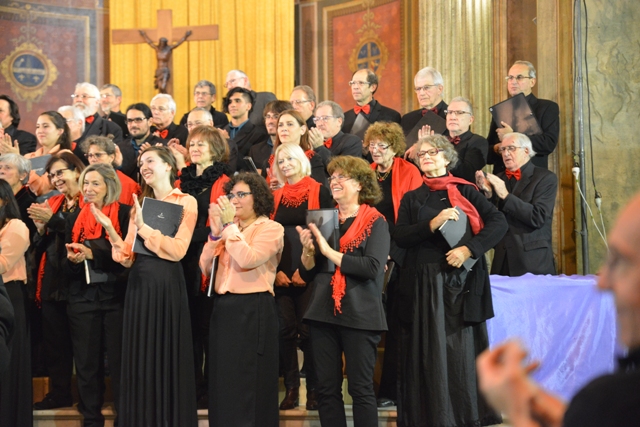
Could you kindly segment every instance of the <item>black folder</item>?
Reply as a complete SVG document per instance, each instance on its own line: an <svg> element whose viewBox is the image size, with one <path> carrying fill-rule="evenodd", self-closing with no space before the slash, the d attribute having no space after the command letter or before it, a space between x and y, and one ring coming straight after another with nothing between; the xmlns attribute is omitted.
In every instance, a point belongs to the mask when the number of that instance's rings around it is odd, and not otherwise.
<svg viewBox="0 0 640 427"><path fill-rule="evenodd" d="M152 198L144 197L142 205L142 212L144 223L150 227L159 230L164 236L175 237L181 222L184 208L180 205L159 200ZM137 234L133 248L133 252L146 255L156 256L158 255L151 251L144 245L144 240Z"/></svg>
<svg viewBox="0 0 640 427"><path fill-rule="evenodd" d="M334 250L338 251L340 237L338 211L337 209L319 209L315 210L307 210L306 221L307 225L314 223L318 228L323 236ZM320 272L335 272L335 264L320 254L319 250L316 243L316 253L318 256L316 259Z"/></svg>
<svg viewBox="0 0 640 427"><path fill-rule="evenodd" d="M447 220L439 229L446 241L447 241L451 248L455 248L461 246L470 241L473 236L466 213L456 206L455 209L459 212L459 217L457 221L451 220ZM470 270L477 261L477 259L469 258L463 263L463 266L466 270Z"/></svg>
<svg viewBox="0 0 640 427"><path fill-rule="evenodd" d="M406 137L406 146L409 147L413 146L418 140L418 135L423 126L429 125L434 132L441 135L447 130L446 125L446 120L441 117L433 112L428 110L424 115L412 129Z"/></svg>
<svg viewBox="0 0 640 427"><path fill-rule="evenodd" d="M45 173L45 169L46 165L51 157L50 153L49 155L45 155L37 157L32 158L30 159L31 165L31 170L35 172L37 175L41 176Z"/></svg>
<svg viewBox="0 0 640 427"><path fill-rule="evenodd" d="M516 132L528 135L533 135L542 134L542 130L523 93L517 95L499 103L489 108L494 121L498 128L502 127L501 122L505 122Z"/></svg>
<svg viewBox="0 0 640 427"><path fill-rule="evenodd" d="M85 277L87 284L97 284L102 283L113 282L117 280L117 275L110 271L106 271L94 268L92 260L84 260ZM84 245L94 250L91 244L91 240L85 240Z"/></svg>

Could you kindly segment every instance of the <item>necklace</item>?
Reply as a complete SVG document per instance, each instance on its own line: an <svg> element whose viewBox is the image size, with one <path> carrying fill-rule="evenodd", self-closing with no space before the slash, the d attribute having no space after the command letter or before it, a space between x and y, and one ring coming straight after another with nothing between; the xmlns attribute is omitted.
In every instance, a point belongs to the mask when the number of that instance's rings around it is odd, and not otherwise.
<svg viewBox="0 0 640 427"><path fill-rule="evenodd" d="M358 214L360 206L358 206L358 208L351 214L345 217L343 217L339 215L339 220L342 225L347 219L355 217Z"/></svg>
<svg viewBox="0 0 640 427"><path fill-rule="evenodd" d="M249 223L244 225L244 226L239 223L238 222L238 227L241 233L258 219L256 218Z"/></svg>
<svg viewBox="0 0 640 427"><path fill-rule="evenodd" d="M381 182L385 180L390 174L392 170L391 166L385 173L380 173L376 167L376 175L379 182Z"/></svg>

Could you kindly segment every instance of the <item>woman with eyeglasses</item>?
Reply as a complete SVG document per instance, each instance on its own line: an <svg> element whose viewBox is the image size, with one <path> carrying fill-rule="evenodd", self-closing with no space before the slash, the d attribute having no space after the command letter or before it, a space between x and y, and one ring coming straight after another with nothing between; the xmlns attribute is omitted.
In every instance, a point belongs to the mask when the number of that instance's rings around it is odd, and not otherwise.
<svg viewBox="0 0 640 427"><path fill-rule="evenodd" d="M202 274L198 265L201 253L210 233L209 214L209 205L217 201L219 197L225 194L224 186L229 180L230 171L227 163L229 156L229 148L227 142L218 129L205 125L193 128L190 133L187 142L191 163L187 166L179 153L175 154L179 164L183 163L179 179L175 185L184 193L192 196L197 200L198 213L197 220L192 239L186 254L182 260L189 300L193 338L195 369L198 405L199 409L206 409L208 405L209 337L209 328L213 299L206 295L208 282Z"/></svg>
<svg viewBox="0 0 640 427"><path fill-rule="evenodd" d="M382 300L383 280L390 242L387 221L373 206L381 200L382 194L376 182L375 173L364 159L348 156L337 156L329 163L330 189L339 211L339 250L334 250L313 223L306 229L297 227L303 249L300 272L302 280L309 282L314 281L314 291L303 319L309 324L311 344L318 381L318 406L321 424L328 427L343 427L347 426L342 392L343 376L343 352L348 380L348 390L353 399L354 426L378 426L378 413L373 381L378 345L382 333L387 327ZM320 255L335 263L335 272L322 271ZM315 252L315 244L321 253Z"/></svg>
<svg viewBox="0 0 640 427"><path fill-rule="evenodd" d="M400 327L399 341L398 426L434 425L460 426L501 424L501 417L484 400L477 387L475 362L476 356L489 346L485 320L493 316L490 284L484 254L498 243L508 229L503 215L469 181L451 176L449 169L455 166L458 159L454 146L442 135L432 135L418 140L417 158L420 169L424 174L422 186L408 193L403 197L392 237L398 246L407 250L397 289L397 299ZM439 230L446 222L459 220L464 216L468 239L452 249ZM469 269L462 264L471 258L478 261Z"/></svg>
<svg viewBox="0 0 640 427"><path fill-rule="evenodd" d="M9 356L9 368L0 371L0 419L3 425L12 426L33 426L31 359L31 351L29 325L27 287L27 272L25 254L30 244L29 231L24 222L20 220L20 212L11 187L5 180L0 179L0 273L13 307L14 321Z"/></svg>
<svg viewBox="0 0 640 427"><path fill-rule="evenodd" d="M308 326L302 323L302 317L306 309L313 286L300 279L299 266L302 250L296 226L306 226L306 210L311 209L332 208L335 204L328 189L310 177L311 166L309 161L301 147L290 143L285 143L278 146L275 155L277 163L275 174L280 182L285 182L284 186L274 192L275 208L271 218L284 226L284 249L275 280L275 296L279 311L280 327L280 357L286 394L280 405L281 410L293 409L299 402L300 375L297 352L298 342L303 351L307 393L306 408L310 410L317 410L316 377L309 340Z"/></svg>
<svg viewBox="0 0 640 427"><path fill-rule="evenodd" d="M105 164L113 166L116 158L116 146L110 137L97 136L91 136L81 143L81 147L90 165L97 164ZM134 203L134 195L139 195L141 190L139 185L132 179L116 168L115 171L120 182L121 189L118 202L125 205L132 206Z"/></svg>
<svg viewBox="0 0 640 427"><path fill-rule="evenodd" d="M184 274L180 261L184 256L191 240L197 217L197 203L194 198L173 187L177 174L175 158L166 146L152 146L143 151L140 157L140 172L143 179L140 201L135 198L127 234L123 241L109 217L96 209L92 211L98 222L108 233L112 248L113 260L131 268L126 289L123 320L122 362L119 415L121 426L161 425L195 427L197 423L197 414L190 318ZM174 237L167 236L145 224L140 203L145 197L181 205L183 209L182 217ZM135 254L132 249L137 238L155 255Z"/></svg>
<svg viewBox="0 0 640 427"><path fill-rule="evenodd" d="M283 226L268 218L274 208L274 199L264 179L254 173L239 173L224 185L226 196L222 196L209 208L210 236L200 259L200 266L204 274L213 277L213 293L215 297L210 326L209 348L211 365L209 383L209 426L256 426L275 427L279 425L278 397L278 315L273 286L283 247Z"/></svg>
<svg viewBox="0 0 640 427"><path fill-rule="evenodd" d="M71 406L72 347L67 310L69 288L67 275L62 267L66 262L65 233L65 220L68 215L82 208L84 204L81 194L78 180L85 166L81 160L71 153L66 151L52 155L45 167L45 174L59 193L40 204L34 203L27 210L37 229L37 234L34 238L34 274L36 278L35 301L42 309L43 354L50 381L50 391L43 400L34 404L34 409L40 410Z"/></svg>
<svg viewBox="0 0 640 427"><path fill-rule="evenodd" d="M110 164L95 163L88 166L82 173L79 181L85 203L82 209L74 211L66 219L65 236L67 261L64 266L69 284L69 293L67 311L69 318L71 335L80 403L78 407L86 425L104 425L102 412L104 383L104 348L107 354L115 409L119 410L119 398L122 350L122 330L124 295L127 279L124 267L111 259L112 246L109 235L92 212L98 211L108 217L120 238L128 232L130 206L118 202L122 188L119 177Z"/></svg>
<svg viewBox="0 0 640 427"><path fill-rule="evenodd" d="M404 194L422 185L421 173L417 167L403 158L406 146L404 134L400 125L390 122L376 122L368 128L364 138L364 144L368 147L372 160L371 167L374 171L383 196L381 201L375 205L376 209L386 217L390 234L394 229L400 203ZM380 385L378 392L378 405L382 407L393 406L396 400L397 358L397 314L395 310L396 283L404 258L404 249L399 248L392 238L388 260L389 267L393 268L385 292L385 300L388 325L389 329L385 335L385 354Z"/></svg>

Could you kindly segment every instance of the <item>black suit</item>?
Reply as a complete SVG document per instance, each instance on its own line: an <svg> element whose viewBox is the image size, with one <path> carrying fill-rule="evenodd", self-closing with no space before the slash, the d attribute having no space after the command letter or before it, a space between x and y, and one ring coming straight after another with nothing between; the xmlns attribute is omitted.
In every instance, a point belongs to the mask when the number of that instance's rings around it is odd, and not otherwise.
<svg viewBox="0 0 640 427"><path fill-rule="evenodd" d="M308 129L315 128L316 126L314 119L314 116L312 115L306 120L306 124Z"/></svg>
<svg viewBox="0 0 640 427"><path fill-rule="evenodd" d="M184 126L179 126L172 122L169 126L164 129L169 130L165 138L161 134L164 130L160 130L153 126L151 127L150 131L163 139L165 139L168 141L174 138L177 138L182 146L186 146L186 141L188 137L188 129Z"/></svg>
<svg viewBox="0 0 640 427"><path fill-rule="evenodd" d="M423 109L421 108L405 114L401 120L401 125L405 136L409 134L420 120L422 119L423 115ZM435 107L437 110L437 115L446 120L446 116L445 111L448 106L443 100Z"/></svg>
<svg viewBox="0 0 640 427"><path fill-rule="evenodd" d="M5 134L10 135L12 142L17 140L19 145L20 155L24 155L28 153L34 152L36 150L37 142L35 135L25 131L19 130L12 125L11 125L4 130Z"/></svg>
<svg viewBox="0 0 640 427"><path fill-rule="evenodd" d="M111 112L107 115L106 119L115 123L122 129L123 137L123 138L127 138L129 136L129 132L128 127L126 121L126 115L122 113L118 112Z"/></svg>
<svg viewBox="0 0 640 427"><path fill-rule="evenodd" d="M521 169L521 178L518 182L513 178L507 180L505 172L496 175L504 181L510 194L503 200L499 199L494 193L492 198L499 210L503 212L509 225L508 232L495 248L495 253L491 273L506 276L520 276L527 273L540 274L556 274L552 245L552 226L553 212L557 190L558 180L554 173L543 168L537 167L529 160Z"/></svg>
<svg viewBox="0 0 640 427"><path fill-rule="evenodd" d="M231 172L240 171L250 171L252 170L249 165L245 164L243 157L248 156L252 146L265 139L268 135L266 129L263 125L255 125L249 120L238 130L234 137L229 139L230 157L229 165L231 169ZM231 136L231 123L224 128Z"/></svg>
<svg viewBox="0 0 640 427"><path fill-rule="evenodd" d="M138 176L139 168L137 161L139 152L132 146L132 138L130 137L125 140L117 144L120 149L123 159L122 163L119 168L123 173L133 179L134 181L139 182ZM139 145L141 145L147 142L153 146L159 143L163 145L167 144L168 141L150 133L148 137Z"/></svg>
<svg viewBox="0 0 640 427"><path fill-rule="evenodd" d="M488 149L488 143L486 139L478 134L473 134L470 130L460 135L460 142L455 147L459 159L457 165L449 171L454 175L467 180L475 184L475 172L482 169L486 164L486 160Z"/></svg>
<svg viewBox="0 0 640 427"><path fill-rule="evenodd" d="M395 110L384 106L374 99L369 104L371 108L370 112L367 116L364 112L360 112L371 124L379 121L385 121L394 122L400 124L401 122L401 114ZM342 127L342 131L345 133L351 133L352 128L356 120L356 115L353 109L352 109L344 113L344 121Z"/></svg>
<svg viewBox="0 0 640 427"><path fill-rule="evenodd" d="M113 122L100 117L97 113L93 115L94 118L92 123L85 122L85 129L81 137L76 141L76 147L71 151L87 165L89 164L84 152L83 152L81 147L84 140L90 136L104 136L113 135L113 142L117 144L123 141L123 136L121 127Z"/></svg>
<svg viewBox="0 0 640 427"><path fill-rule="evenodd" d="M252 146L249 151L249 155L253 160L257 168L263 168L267 163L270 156L273 152L273 143L269 135L265 140L259 143Z"/></svg>
<svg viewBox="0 0 640 427"><path fill-rule="evenodd" d="M526 135L531 139L533 150L537 153L530 161L536 166L548 169L548 155L554 151L558 142L560 126L558 104L552 101L537 98L532 94L528 94L526 99L530 106L533 113L542 129L542 134L534 135ZM500 142L496 131L498 127L494 121L492 121L487 139L489 144L489 148L487 160L487 164L494 164L493 173L496 174L505 170L504 164L502 160L502 156L494 151L494 146Z"/></svg>
<svg viewBox="0 0 640 427"><path fill-rule="evenodd" d="M355 135L344 133L341 131L332 137L332 144L329 150L332 156L351 155L360 158L362 157L362 142L361 138Z"/></svg>
<svg viewBox="0 0 640 427"><path fill-rule="evenodd" d="M254 98L254 102L252 106L252 109L249 114L249 119L251 123L257 126L260 125L264 125L264 119L263 115L264 109L267 104L272 101L276 101L277 97L273 93L269 92L256 92L252 90L251 92Z"/></svg>
<svg viewBox="0 0 640 427"><path fill-rule="evenodd" d="M212 116L214 125L216 128L223 129L229 122L227 115L223 113L218 111L212 106L211 106L209 111ZM185 113L180 121L180 126L186 126L188 119L189 113Z"/></svg>

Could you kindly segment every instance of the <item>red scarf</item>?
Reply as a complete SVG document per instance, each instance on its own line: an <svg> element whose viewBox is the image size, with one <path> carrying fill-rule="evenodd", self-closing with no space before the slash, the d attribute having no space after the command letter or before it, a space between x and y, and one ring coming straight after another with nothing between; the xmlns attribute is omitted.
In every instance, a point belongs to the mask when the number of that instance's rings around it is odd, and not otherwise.
<svg viewBox="0 0 640 427"><path fill-rule="evenodd" d="M353 222L347 231L340 239L340 247L339 251L344 254L351 252L355 249L370 236L373 223L379 218L385 218L376 209L365 204L361 204L359 211ZM341 308L341 300L346 292L346 278L341 272L340 267L336 266L336 269L331 281L333 289L332 296L334 300L334 317L337 312L342 313Z"/></svg>
<svg viewBox="0 0 640 427"><path fill-rule="evenodd" d="M359 105L355 105L354 107L354 111L357 116L361 111L368 115L370 112L371 106L368 104L365 105L361 107Z"/></svg>
<svg viewBox="0 0 640 427"><path fill-rule="evenodd" d="M271 215L271 219L274 219L280 203L282 201L283 205L287 207L299 207L304 201L308 201L307 210L320 209L319 195L321 184L310 177L306 176L297 183L295 184L290 184L286 183L283 187L274 192L274 210Z"/></svg>
<svg viewBox="0 0 640 427"><path fill-rule="evenodd" d="M452 206L458 206L468 216L472 231L474 235L478 234L484 226L483 221L474 205L461 194L457 187L458 184L467 185L472 185L477 191L477 187L473 184L466 180L452 176L449 172L447 175L441 177L431 178L423 176L424 183L429 187L431 191L447 190L449 199Z"/></svg>
<svg viewBox="0 0 640 427"><path fill-rule="evenodd" d="M210 203L216 203L218 198L224 194L225 196L224 185L231 180L227 175L223 174L216 180L212 186L210 197ZM210 276L206 276L203 274L201 274L201 290L203 293L205 292L210 280L209 281ZM209 227L210 225L210 218L207 216L206 226Z"/></svg>
<svg viewBox="0 0 640 427"><path fill-rule="evenodd" d="M101 224L97 222L94 216L91 212L91 204L85 204L78 215L73 227L71 235L72 242L77 243L82 243L86 240L91 240L100 238L102 235L103 228ZM117 234L122 237L121 227L120 227L118 215L120 203L116 201L108 205L104 206L101 210L111 221ZM107 232L106 237L109 241L109 236Z"/></svg>
<svg viewBox="0 0 640 427"><path fill-rule="evenodd" d="M423 182L420 171L411 163L405 160L401 157L395 157L393 161L392 170L392 175L393 175L391 187L395 218L397 220L398 212L402 198L404 194L421 186ZM373 170L377 170L377 165L375 162L370 165Z"/></svg>
<svg viewBox="0 0 640 427"><path fill-rule="evenodd" d="M120 197L119 202L126 205L133 206L134 202L133 194L140 195L141 193L141 189L139 185L132 179L119 170L116 170L122 188Z"/></svg>
<svg viewBox="0 0 640 427"><path fill-rule="evenodd" d="M505 174L507 178L508 179L515 178L518 182L521 178L521 169L519 168L515 171L511 171L507 169L505 170Z"/></svg>

